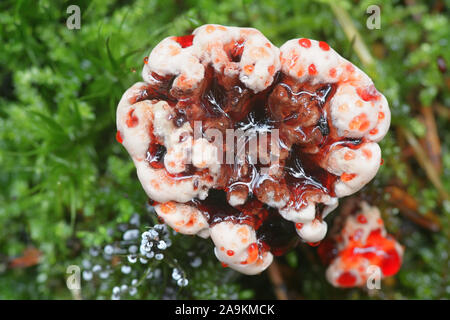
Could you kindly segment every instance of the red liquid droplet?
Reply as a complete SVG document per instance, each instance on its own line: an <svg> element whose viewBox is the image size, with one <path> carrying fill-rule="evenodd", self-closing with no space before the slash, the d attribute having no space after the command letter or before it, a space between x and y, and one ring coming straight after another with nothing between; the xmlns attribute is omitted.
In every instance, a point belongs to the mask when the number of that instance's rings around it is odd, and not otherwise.
<svg viewBox="0 0 450 320"><path fill-rule="evenodd" d="M380 96L379 92L376 89L374 85L372 85L366 88L357 88L356 90L357 94L361 97L362 100L367 101L378 100Z"/></svg>
<svg viewBox="0 0 450 320"><path fill-rule="evenodd" d="M314 75L317 74L317 70L314 64L310 64L308 68L308 72L310 75Z"/></svg>
<svg viewBox="0 0 450 320"><path fill-rule="evenodd" d="M362 224L368 223L367 222L367 220L365 216L361 214L360 213L357 217L357 221Z"/></svg>
<svg viewBox="0 0 450 320"><path fill-rule="evenodd" d="M326 42L320 41L319 44L319 46L322 50L327 51L331 48L329 46Z"/></svg>
<svg viewBox="0 0 450 320"><path fill-rule="evenodd" d="M357 278L350 272L344 272L338 277L337 282L340 286L345 287L352 287L356 284Z"/></svg>
<svg viewBox="0 0 450 320"><path fill-rule="evenodd" d="M123 143L123 139L122 139L120 131L117 131L116 136L116 141L120 143L121 144Z"/></svg>
<svg viewBox="0 0 450 320"><path fill-rule="evenodd" d="M320 245L321 241L317 241L319 242L308 242L306 243L312 247L316 247Z"/></svg>
<svg viewBox="0 0 450 320"><path fill-rule="evenodd" d="M187 35L183 36L175 37L175 41L180 44L182 48L185 48L191 46L193 43L194 35Z"/></svg>
<svg viewBox="0 0 450 320"><path fill-rule="evenodd" d="M401 260L396 250L394 249L393 249L386 252L386 255L382 261L381 265L381 269L384 275L386 276L390 276L396 274L400 268L401 264Z"/></svg>
<svg viewBox="0 0 450 320"><path fill-rule="evenodd" d="M134 109L131 109L128 113L128 117L126 121L127 126L130 128L136 127L138 125L139 121L139 119L135 116L133 115L134 111Z"/></svg>
<svg viewBox="0 0 450 320"><path fill-rule="evenodd" d="M303 39L299 39L299 41L298 41L301 46L306 48L310 48L311 46L311 41L309 39L301 38Z"/></svg>

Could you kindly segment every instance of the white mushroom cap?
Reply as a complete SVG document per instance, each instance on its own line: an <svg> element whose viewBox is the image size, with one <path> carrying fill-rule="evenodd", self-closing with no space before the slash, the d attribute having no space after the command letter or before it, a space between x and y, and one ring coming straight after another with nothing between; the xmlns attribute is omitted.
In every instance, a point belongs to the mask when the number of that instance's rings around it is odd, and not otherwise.
<svg viewBox="0 0 450 320"><path fill-rule="evenodd" d="M383 273L383 259L389 258L389 251L393 251L396 256L389 264L397 263L400 264L403 258L404 249L398 242L388 235L384 226L379 209L363 201L360 205L361 210L354 215L348 216L340 233L340 238L337 244L338 255L332 261L328 267L326 273L327 280L334 286L339 287L355 287L365 285L369 277L373 280L385 277ZM342 257L338 252L345 251L347 255L351 249L352 257ZM377 236L376 241L369 243L372 232L376 232ZM371 260L371 256L364 255L364 253L372 253L375 260Z"/></svg>
<svg viewBox="0 0 450 320"><path fill-rule="evenodd" d="M256 231L251 226L244 224L238 224L233 222L225 221L216 224L210 228L210 234L215 246L215 253L218 259L232 268L246 274L254 274L262 272L264 270L271 264L273 257L270 252L263 252L261 253L257 245Z"/></svg>
<svg viewBox="0 0 450 320"><path fill-rule="evenodd" d="M164 219L164 222L178 232L185 234L194 235L198 233L203 231L208 230L209 225L206 219L202 213L196 208L192 206L178 203L171 201L161 204L157 204L154 206L155 210L160 217Z"/></svg>
<svg viewBox="0 0 450 320"><path fill-rule="evenodd" d="M211 24L199 27L194 31L192 45L184 48L176 41L176 37L169 37L160 42L152 51L142 73L144 80L153 83L152 72L162 75L176 75L173 86L182 90L195 89L203 78L205 71L205 66L211 63L217 72L223 73L227 76L238 75L240 80L250 89L256 93L266 89L273 81L274 75L280 68L279 49L275 46L257 30L252 28L246 28L230 27ZM243 51L239 62L232 62L224 48L227 44L242 41Z"/></svg>
<svg viewBox="0 0 450 320"><path fill-rule="evenodd" d="M381 161L381 151L377 143L369 142L360 144L357 149L352 149L348 147L336 147L329 153L327 161L327 170L341 178L335 183L334 188L337 197L343 197L354 193L361 189L365 185L375 176L379 168Z"/></svg>
<svg viewBox="0 0 450 320"><path fill-rule="evenodd" d="M299 236L305 241L311 243L315 243L321 241L325 236L327 232L327 224L325 221L321 221L318 219L314 219L313 221L306 223L305 223L300 227L302 228L296 228L296 230Z"/></svg>

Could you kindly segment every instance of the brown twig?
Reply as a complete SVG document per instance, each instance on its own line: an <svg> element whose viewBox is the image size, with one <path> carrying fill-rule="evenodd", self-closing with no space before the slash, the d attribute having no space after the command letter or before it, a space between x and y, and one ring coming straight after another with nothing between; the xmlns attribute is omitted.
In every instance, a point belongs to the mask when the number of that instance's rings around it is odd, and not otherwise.
<svg viewBox="0 0 450 320"><path fill-rule="evenodd" d="M437 104L437 102L434 106L435 109L439 116L444 118L449 119L450 117L450 109L441 104Z"/></svg>
<svg viewBox="0 0 450 320"><path fill-rule="evenodd" d="M274 260L273 262L268 269L268 271L269 277L272 283L274 288L275 294L278 300L288 300L287 289L282 276L280 270L278 263Z"/></svg>
<svg viewBox="0 0 450 320"><path fill-rule="evenodd" d="M432 107L421 107L421 112L423 116L424 124L426 128L425 139L425 148L428 154L430 160L436 169L439 174L442 170L441 151L441 145L439 137L435 118L434 113Z"/></svg>
<svg viewBox="0 0 450 320"><path fill-rule="evenodd" d="M418 212L419 205L416 199L411 196L405 191L399 187L395 186L389 186L385 188L385 192L390 195L389 201L393 204L399 209L401 214L416 224L424 228L432 231L437 232L441 230L441 223L439 217L434 212L430 211L423 215Z"/></svg>
<svg viewBox="0 0 450 320"><path fill-rule="evenodd" d="M433 165L420 144L416 138L408 129L400 127L399 130L400 133L405 136L406 139L413 149L417 160L419 164L424 170L428 178L437 190L442 200L449 200L449 196L443 185L441 181L438 173L436 169Z"/></svg>
<svg viewBox="0 0 450 320"><path fill-rule="evenodd" d="M361 36L351 20L350 16L344 9L334 2L330 2L330 6L336 18L343 29L348 39L353 42L353 47L358 56L363 64L367 67L372 67L374 64L374 60L370 52L367 47L363 41Z"/></svg>

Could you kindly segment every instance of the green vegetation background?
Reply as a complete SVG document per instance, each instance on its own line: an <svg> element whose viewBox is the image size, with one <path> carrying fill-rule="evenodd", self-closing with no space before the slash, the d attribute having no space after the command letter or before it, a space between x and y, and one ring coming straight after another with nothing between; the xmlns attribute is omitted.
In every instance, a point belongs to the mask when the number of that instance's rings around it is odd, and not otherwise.
<svg viewBox="0 0 450 320"><path fill-rule="evenodd" d="M388 99L393 114L391 131L382 142L384 165L364 193L375 195L373 203L381 208L389 231L395 234L406 248L404 263L398 275L383 282L382 289L372 294L360 289L341 290L333 288L325 281L324 270L316 255L316 249L302 245L276 261L283 268L290 298L338 298L351 299L384 298L434 299L450 297L449 257L450 209L448 194L450 187L449 73L450 55L449 0L386 1L233 0L229 1L201 0L80 1L81 30L67 30L65 23L68 16L66 9L73 1L11 1L0 1L0 299L50 299L73 298L66 286L66 267L91 258L89 250L115 241L114 230L137 213L148 223L141 226L141 231L156 222L145 206L147 199L136 177L133 164L126 152L115 140L115 110L122 93L140 78L143 59L160 40L169 35L185 35L204 23L256 27L278 46L290 38L304 37L327 41L332 47L371 75L377 87ZM173 234L173 243L163 260L133 267L134 275L157 269L161 271L159 279L148 279L139 284L138 294L124 298L276 298L267 272L259 276L247 277L221 267L214 256L208 240ZM129 276L116 271L107 279L82 280L82 298L111 298L111 288L129 282ZM348 14L374 59L369 66L361 60L338 20L340 11L333 11L330 3L338 4ZM422 115L425 108L432 108L442 151L430 168L430 155L416 151L428 150L427 127ZM413 197L417 205L411 213L392 202L385 187L394 185ZM381 30L366 29L367 7L372 4L381 6ZM36 248L41 254L39 262L28 267L12 267L11 261L18 258L32 259L25 254L27 248ZM187 274L189 285L180 290L169 273L176 264ZM203 264L195 269L188 262L192 250L201 254ZM117 267L126 264L126 258L120 257ZM416 213L425 223L412 218Z"/></svg>

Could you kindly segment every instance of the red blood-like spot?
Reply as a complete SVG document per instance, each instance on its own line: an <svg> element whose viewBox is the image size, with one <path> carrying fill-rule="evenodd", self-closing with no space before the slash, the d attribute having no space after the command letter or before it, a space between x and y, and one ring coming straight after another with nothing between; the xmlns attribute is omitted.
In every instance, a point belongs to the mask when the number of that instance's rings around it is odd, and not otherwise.
<svg viewBox="0 0 450 320"><path fill-rule="evenodd" d="M341 176L341 180L344 181L349 181L356 177L357 175L353 173L346 173L344 172Z"/></svg>
<svg viewBox="0 0 450 320"><path fill-rule="evenodd" d="M361 97L362 100L367 101L377 100L380 98L380 94L379 93L376 89L374 85L371 85L371 86L364 88L360 88L360 87L356 89L357 94Z"/></svg>
<svg viewBox="0 0 450 320"><path fill-rule="evenodd" d="M256 243L251 243L253 244L250 244L247 250L248 254L247 263L253 263L257 260L259 252L258 247Z"/></svg>
<svg viewBox="0 0 450 320"><path fill-rule="evenodd" d="M370 232L369 237L368 235L367 241L368 243L372 243L374 242L376 243L382 241L383 237L382 236L382 230L379 228Z"/></svg>
<svg viewBox="0 0 450 320"><path fill-rule="evenodd" d="M357 217L357 221L362 224L363 224L367 223L367 219L366 218L363 214L359 214Z"/></svg>
<svg viewBox="0 0 450 320"><path fill-rule="evenodd" d="M306 48L310 48L311 46L311 41L309 39L301 38L303 39L299 39L299 41L298 41L301 46Z"/></svg>
<svg viewBox="0 0 450 320"><path fill-rule="evenodd" d="M138 125L139 121L138 117L134 116L133 114L135 110L133 109L131 109L128 113L128 117L126 121L127 126L130 128L136 127Z"/></svg>
<svg viewBox="0 0 450 320"><path fill-rule="evenodd" d="M296 229L300 230L303 226L303 223L297 223L295 224L296 228Z"/></svg>
<svg viewBox="0 0 450 320"><path fill-rule="evenodd" d="M353 64L350 63L346 65L346 70L351 73L353 73L355 69L355 66L354 68Z"/></svg>
<svg viewBox="0 0 450 320"><path fill-rule="evenodd" d="M337 282L341 287L352 287L356 284L357 278L350 272L344 272L338 277Z"/></svg>
<svg viewBox="0 0 450 320"><path fill-rule="evenodd" d="M401 260L396 250L394 249L393 249L386 252L381 264L381 268L383 275L388 276L390 276L396 274L400 268L401 264Z"/></svg>
<svg viewBox="0 0 450 320"><path fill-rule="evenodd" d="M317 70L315 65L314 64L310 64L308 68L308 73L311 75L315 75L317 74Z"/></svg>
<svg viewBox="0 0 450 320"><path fill-rule="evenodd" d="M121 135L120 131L117 131L116 136L116 141L120 143L121 144L123 143L123 139Z"/></svg>
<svg viewBox="0 0 450 320"><path fill-rule="evenodd" d="M232 250L227 250L227 252L226 252L228 256L233 256L234 255L234 251Z"/></svg>
<svg viewBox="0 0 450 320"><path fill-rule="evenodd" d="M380 165L383 165L384 163L384 159L382 158L381 157Z"/></svg>
<svg viewBox="0 0 450 320"><path fill-rule="evenodd" d="M221 263L222 267L227 268L225 267L229 267L228 266L226 263L222 262Z"/></svg>
<svg viewBox="0 0 450 320"><path fill-rule="evenodd" d="M243 53L245 40L241 39L236 42L235 43L233 48L231 49L230 54L232 58L232 61L236 62L240 62Z"/></svg>
<svg viewBox="0 0 450 320"><path fill-rule="evenodd" d="M319 44L319 46L322 50L327 51L331 48L329 46L326 42L320 41Z"/></svg>
<svg viewBox="0 0 450 320"><path fill-rule="evenodd" d="M368 132L372 135L374 135L378 133L378 129L376 128L373 129Z"/></svg>
<svg viewBox="0 0 450 320"><path fill-rule="evenodd" d="M337 254L337 250L335 241L332 240L328 238L328 239L323 240L320 245L317 249L317 252L321 260L321 261L324 265L328 265L336 256Z"/></svg>
<svg viewBox="0 0 450 320"><path fill-rule="evenodd" d="M194 35L187 35L183 36L175 37L175 41L180 44L182 48L185 48L191 46L193 43Z"/></svg>
<svg viewBox="0 0 450 320"><path fill-rule="evenodd" d="M329 72L330 77L334 77L332 78L336 77L336 69L335 68L331 68L329 71Z"/></svg>
<svg viewBox="0 0 450 320"><path fill-rule="evenodd" d="M154 143L151 143L147 152L146 160L152 168L156 169L160 169L164 168L164 162L163 160L166 153L166 148L162 145Z"/></svg>
<svg viewBox="0 0 450 320"><path fill-rule="evenodd" d="M319 242L307 242L307 244L313 247L316 247L320 245L321 241L317 241Z"/></svg>
<svg viewBox="0 0 450 320"><path fill-rule="evenodd" d="M145 57L143 60L144 64L148 64L148 57Z"/></svg>

